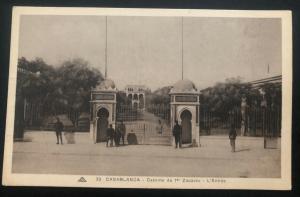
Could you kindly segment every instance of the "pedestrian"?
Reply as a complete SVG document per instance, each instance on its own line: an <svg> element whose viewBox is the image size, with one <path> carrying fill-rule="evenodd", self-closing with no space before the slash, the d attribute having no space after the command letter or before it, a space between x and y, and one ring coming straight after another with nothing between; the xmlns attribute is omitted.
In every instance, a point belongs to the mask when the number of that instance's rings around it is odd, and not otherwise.
<svg viewBox="0 0 300 197"><path fill-rule="evenodd" d="M120 128L119 125L115 131L114 139L116 147L117 146L118 147L120 143L121 133L120 132Z"/></svg>
<svg viewBox="0 0 300 197"><path fill-rule="evenodd" d="M175 148L178 148L178 144L180 149L181 147L181 139L182 129L180 125L179 125L177 120L175 120L175 124L173 128L173 135L175 139Z"/></svg>
<svg viewBox="0 0 300 197"><path fill-rule="evenodd" d="M162 135L163 131L163 125L160 119L158 120L158 124L156 128L158 134Z"/></svg>
<svg viewBox="0 0 300 197"><path fill-rule="evenodd" d="M115 131L112 127L112 124L110 124L109 128L107 130L107 137L106 146L107 148L110 141L110 147L114 146L113 145L114 135Z"/></svg>
<svg viewBox="0 0 300 197"><path fill-rule="evenodd" d="M124 123L122 122L124 121L121 121L120 128L120 132L122 140L123 145L126 145L124 144L124 140L126 133L126 127Z"/></svg>
<svg viewBox="0 0 300 197"><path fill-rule="evenodd" d="M62 136L62 132L64 127L63 123L60 121L59 117L56 117L56 121L57 120L54 126L56 134L57 139L57 143L55 144L59 144L59 138L62 145L63 143Z"/></svg>
<svg viewBox="0 0 300 197"><path fill-rule="evenodd" d="M231 127L229 132L229 136L231 148L231 152L235 152L235 142L237 134L236 130L233 124L231 124Z"/></svg>

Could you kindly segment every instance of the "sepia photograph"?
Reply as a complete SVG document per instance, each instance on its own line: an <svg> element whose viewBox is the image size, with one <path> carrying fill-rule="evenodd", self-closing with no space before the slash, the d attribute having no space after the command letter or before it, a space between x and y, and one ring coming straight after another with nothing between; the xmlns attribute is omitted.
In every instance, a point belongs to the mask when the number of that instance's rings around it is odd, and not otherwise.
<svg viewBox="0 0 300 197"><path fill-rule="evenodd" d="M256 11L136 9L90 8L50 8L14 7L13 11L9 83L3 176L3 185L146 188L227 189L291 189L291 92L292 84L291 11Z"/></svg>

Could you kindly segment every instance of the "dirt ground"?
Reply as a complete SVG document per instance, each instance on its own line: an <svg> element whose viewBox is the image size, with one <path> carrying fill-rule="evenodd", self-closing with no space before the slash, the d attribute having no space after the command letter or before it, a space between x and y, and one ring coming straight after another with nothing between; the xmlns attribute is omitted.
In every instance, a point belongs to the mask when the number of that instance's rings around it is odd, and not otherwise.
<svg viewBox="0 0 300 197"><path fill-rule="evenodd" d="M88 133L75 133L75 144L56 145L56 137L54 132L31 132L27 131L25 135L26 142L14 142L13 163L12 167L13 173L55 174L70 174L75 175L79 174L94 175L118 175L141 176L176 176L199 177L240 177L263 178L276 178L280 177L280 146L276 149L263 149L263 138L247 137L237 137L236 144L236 152L232 153L230 150L229 140L227 136L200 136L201 147L176 149L171 146L147 145L128 145L117 147L111 147L107 148L104 143L93 144Z"/></svg>

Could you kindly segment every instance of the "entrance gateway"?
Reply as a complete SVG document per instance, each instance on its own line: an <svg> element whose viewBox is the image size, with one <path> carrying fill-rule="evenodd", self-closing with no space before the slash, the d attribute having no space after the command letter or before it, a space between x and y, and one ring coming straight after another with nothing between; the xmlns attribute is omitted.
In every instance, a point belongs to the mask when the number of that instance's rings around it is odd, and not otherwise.
<svg viewBox="0 0 300 197"><path fill-rule="evenodd" d="M96 142L101 142L106 141L107 136L106 135L106 131L109 126L108 124L109 112L106 108L103 107L99 109L97 113L97 129Z"/></svg>
<svg viewBox="0 0 300 197"><path fill-rule="evenodd" d="M91 108L90 135L93 140L94 143L106 141L106 131L110 124L112 124L113 128L115 128L115 122L116 116L115 118L116 110L116 97L117 89L116 91L115 85L113 81L109 79L106 79L99 84L96 88L92 89L91 94Z"/></svg>
<svg viewBox="0 0 300 197"><path fill-rule="evenodd" d="M158 125L163 125L159 117L154 114L142 110L144 120L142 125L138 125L140 121L134 121L137 123L126 125L127 134L132 131L138 135L142 134L142 139L138 140L144 144L150 143L155 144L160 144L164 141L168 145L176 144L173 138L171 129L172 129L176 119L182 127L182 144L185 145L195 147L200 146L200 142L199 137L200 133L199 128L199 94L192 81L186 80L181 80L176 83L170 91L170 124L167 128L166 124L163 126L164 130L163 132L157 132ZM116 97L117 91L114 83L112 80L106 79L98 86L92 90L91 97L91 120L90 133L94 143L102 142L106 140L106 131L110 124L115 128L116 122ZM150 130L147 129L149 125L145 124L146 116L149 123L152 125ZM156 143L155 143L150 140L156 140ZM142 128L143 132L139 132ZM152 122L157 119L158 121Z"/></svg>
<svg viewBox="0 0 300 197"><path fill-rule="evenodd" d="M186 80L181 80L174 84L174 85L170 92L171 100L171 125L173 129L176 119L182 127L182 144L191 146L196 147L200 146L200 142L199 138L200 134L199 125L199 109L200 105L199 94L193 82ZM175 140L173 140L173 144L175 144Z"/></svg>
<svg viewBox="0 0 300 197"><path fill-rule="evenodd" d="M192 115L189 110L184 110L180 115L182 129L182 144L188 144L192 143L192 125L191 121L192 119Z"/></svg>

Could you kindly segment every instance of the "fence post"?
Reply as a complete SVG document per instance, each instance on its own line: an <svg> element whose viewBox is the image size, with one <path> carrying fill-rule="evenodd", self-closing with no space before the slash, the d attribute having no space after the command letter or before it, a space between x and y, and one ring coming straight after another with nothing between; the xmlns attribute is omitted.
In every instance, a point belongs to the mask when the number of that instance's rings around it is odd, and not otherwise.
<svg viewBox="0 0 300 197"><path fill-rule="evenodd" d="M143 126L145 127L143 127L144 129L144 139L143 142L144 140L143 144L146 144L146 127L145 122Z"/></svg>
<svg viewBox="0 0 300 197"><path fill-rule="evenodd" d="M266 141L265 136L266 138L265 133L266 135L265 130L265 119L266 121L265 115L266 111L265 113L265 109L263 106L262 111L262 117L263 115L262 120L262 131L264 139L264 148L266 148Z"/></svg>
<svg viewBox="0 0 300 197"><path fill-rule="evenodd" d="M245 135L246 123L245 124L246 120L246 108L247 104L246 102L246 98L242 98L241 105L241 136L244 136Z"/></svg>

